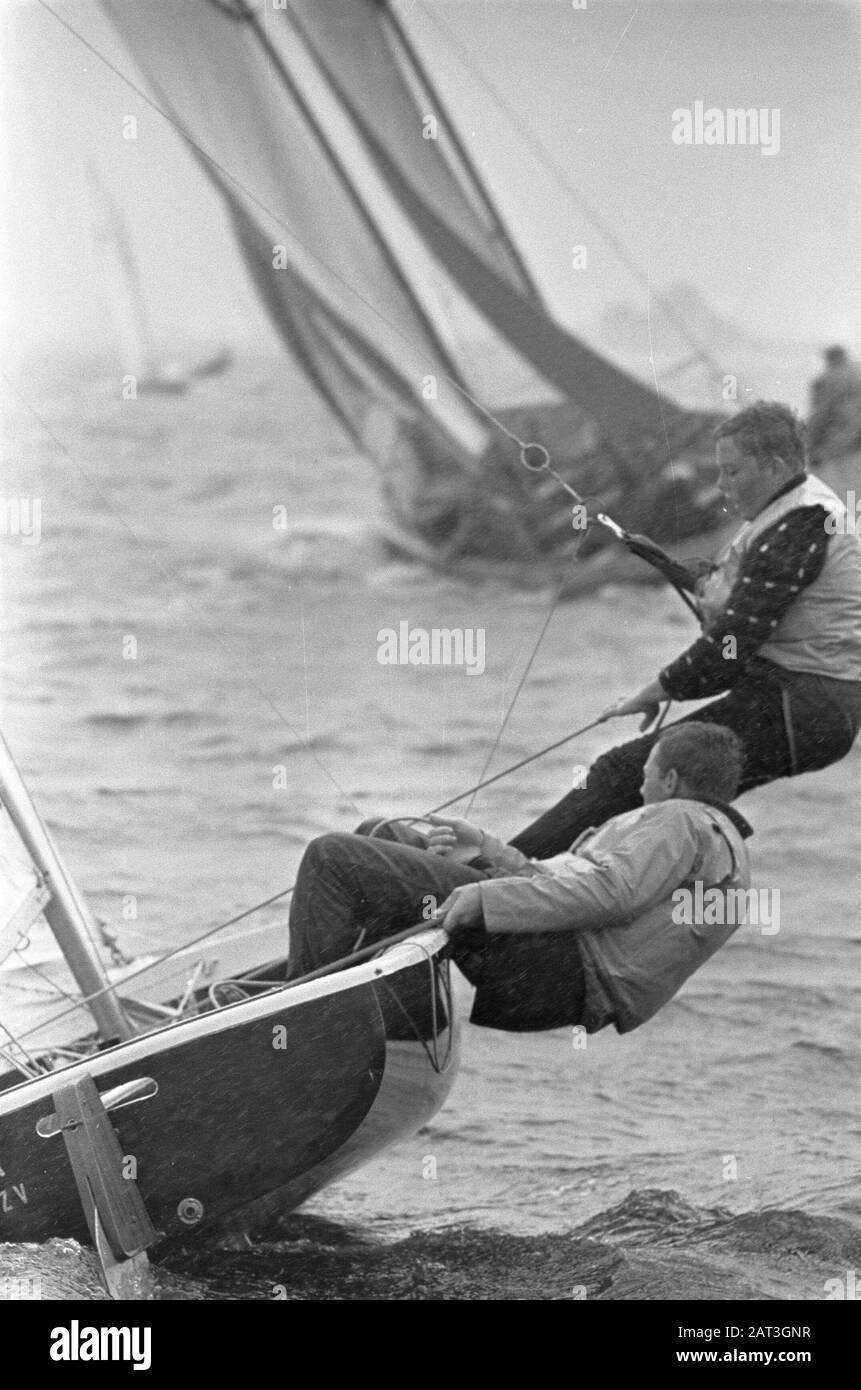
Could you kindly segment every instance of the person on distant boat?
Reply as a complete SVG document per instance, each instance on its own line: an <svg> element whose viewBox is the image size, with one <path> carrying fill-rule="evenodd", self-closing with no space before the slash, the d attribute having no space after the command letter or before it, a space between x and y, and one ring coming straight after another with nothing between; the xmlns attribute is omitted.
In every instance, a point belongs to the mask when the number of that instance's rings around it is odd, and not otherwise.
<svg viewBox="0 0 861 1390"><path fill-rule="evenodd" d="M851 360L843 347L833 346L824 351L825 371L812 382L810 392L810 411L807 428L810 458L814 466L819 466L857 450L861 450L861 366Z"/></svg>
<svg viewBox="0 0 861 1390"><path fill-rule="evenodd" d="M662 702L722 697L686 718L722 724L737 732L746 750L739 792L782 778L826 767L847 755L861 726L861 537L839 496L806 469L803 427L789 406L759 401L721 424L715 431L719 487L745 522L709 572L689 582L697 597L703 625L702 635L643 689L606 712L611 717L643 713L642 730L656 720ZM596 760L582 783L510 842L530 857L549 857L566 848L583 831L640 804L641 773L654 741L653 733L611 749Z"/></svg>
<svg viewBox="0 0 861 1390"><path fill-rule="evenodd" d="M302 859L290 912L289 980L425 920L443 925L452 938L452 957L476 989L472 1023L519 1032L579 1025L591 1033L612 1023L620 1033L638 1027L661 1008L747 917L733 905L746 898L751 874L745 842L752 829L729 803L735 795L744 754L739 741L728 728L693 721L662 732L646 763L642 779L643 806L619 816L549 861L534 861L465 821L436 816L426 837L395 822L364 822L356 835L330 834L312 841ZM698 914L694 902L712 905Z"/></svg>

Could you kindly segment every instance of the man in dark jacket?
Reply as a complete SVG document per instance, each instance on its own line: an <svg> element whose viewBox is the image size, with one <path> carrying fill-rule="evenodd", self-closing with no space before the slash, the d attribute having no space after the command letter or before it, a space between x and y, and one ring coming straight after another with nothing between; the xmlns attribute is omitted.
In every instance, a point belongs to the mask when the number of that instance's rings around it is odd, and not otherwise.
<svg viewBox="0 0 861 1390"><path fill-rule="evenodd" d="M687 718L721 724L737 732L746 750L740 792L774 780L825 767L847 755L861 725L861 540L837 494L806 470L803 430L792 410L782 404L758 402L720 425L716 431L719 486L745 522L707 575L689 584L699 601L703 634L646 687L608 712L615 716L643 714L642 730L654 722L662 702L721 697ZM583 785L575 789L510 842L525 855L544 858L565 849L582 831L640 804L640 783L655 735L647 735L609 750L594 762Z"/></svg>

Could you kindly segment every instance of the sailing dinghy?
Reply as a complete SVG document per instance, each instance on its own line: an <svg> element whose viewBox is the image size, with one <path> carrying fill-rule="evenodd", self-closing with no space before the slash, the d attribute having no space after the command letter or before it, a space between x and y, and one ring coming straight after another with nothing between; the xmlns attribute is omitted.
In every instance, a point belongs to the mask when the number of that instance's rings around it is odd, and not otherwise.
<svg viewBox="0 0 861 1390"><path fill-rule="evenodd" d="M283 929L266 928L234 938L225 952L214 939L176 954L162 970L137 967L135 978L150 985L129 995L128 984L108 975L94 944L98 929L55 849L5 745L0 741L0 797L19 842L1 939L12 952L41 911L63 953L96 1028L82 1025L80 1010L21 1035L0 1018L0 1243L71 1237L96 1245L109 1289L116 1289L116 1271L148 1249L200 1234L245 1231L256 1222L293 1209L325 1185L344 1175L426 1124L443 1104L457 1072L458 1041L444 931L428 928L385 949L360 952L354 965L286 985Z"/></svg>

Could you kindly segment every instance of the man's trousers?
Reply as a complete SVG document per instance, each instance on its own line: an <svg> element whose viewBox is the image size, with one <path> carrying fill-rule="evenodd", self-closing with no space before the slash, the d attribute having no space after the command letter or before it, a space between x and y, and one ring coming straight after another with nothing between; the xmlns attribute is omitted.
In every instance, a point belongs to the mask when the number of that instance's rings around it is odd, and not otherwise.
<svg viewBox="0 0 861 1390"><path fill-rule="evenodd" d="M367 834L328 834L312 841L301 862L290 910L289 980L414 925L421 926L457 886L483 881L486 873L391 838L369 838ZM456 931L452 943L452 958L477 990L470 1021L480 1025L516 1031L535 1031L577 1024L582 1016L585 985L583 967L575 932L488 935L482 928ZM387 834L400 838L403 832L390 826Z"/></svg>
<svg viewBox="0 0 861 1390"><path fill-rule="evenodd" d="M716 723L732 729L743 742L745 754L740 793L776 779L827 767L847 754L861 725L861 685L781 671L774 664L760 659L750 663L743 678L725 695L677 722L703 721ZM641 805L642 772L657 735L650 733L609 750L593 763L582 786L576 787L510 842L529 858L546 859L569 848L582 832Z"/></svg>

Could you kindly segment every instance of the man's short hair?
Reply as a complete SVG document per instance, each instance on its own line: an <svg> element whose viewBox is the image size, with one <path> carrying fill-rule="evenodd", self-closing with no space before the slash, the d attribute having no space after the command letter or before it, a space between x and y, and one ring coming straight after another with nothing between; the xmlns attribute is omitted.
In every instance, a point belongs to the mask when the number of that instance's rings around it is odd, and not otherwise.
<svg viewBox="0 0 861 1390"><path fill-rule="evenodd" d="M714 432L714 439L733 438L741 452L754 459L759 467L776 457L782 458L795 473L806 470L806 445L804 427L798 415L787 405L776 402L758 401L721 423Z"/></svg>
<svg viewBox="0 0 861 1390"><path fill-rule="evenodd" d="M733 731L724 726L702 721L689 721L672 726L661 732L656 741L658 768L664 776L670 769L675 769L679 777L696 796L712 801L731 802L737 794L744 760L744 749L741 741Z"/></svg>

